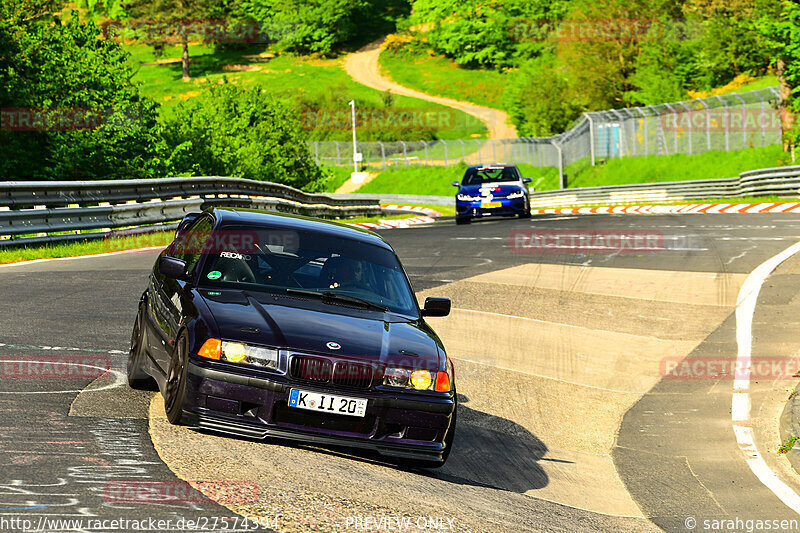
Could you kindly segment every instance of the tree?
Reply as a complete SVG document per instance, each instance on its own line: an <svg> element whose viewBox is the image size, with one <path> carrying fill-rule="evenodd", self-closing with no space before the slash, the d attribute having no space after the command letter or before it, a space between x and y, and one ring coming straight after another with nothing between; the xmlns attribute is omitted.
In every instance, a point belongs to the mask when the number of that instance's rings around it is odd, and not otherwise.
<svg viewBox="0 0 800 533"><path fill-rule="evenodd" d="M6 180L44 179L48 180L145 178L162 177L167 170L155 103L140 96L137 87L130 82L132 72L125 53L118 44L101 39L95 24L82 24L74 12L66 22L52 14L58 10L54 2L40 2L25 0L6 0L0 6L0 106L3 110L4 127L0 134L0 172Z"/></svg>
<svg viewBox="0 0 800 533"><path fill-rule="evenodd" d="M166 120L164 136L172 154L170 162L177 173L185 175L230 176L277 182L313 191L323 174L311 157L298 119L289 110L258 87L244 89L232 84L214 84L210 83L203 95L181 104Z"/></svg>
<svg viewBox="0 0 800 533"><path fill-rule="evenodd" d="M545 56L530 61L511 75L509 83L503 97L506 107L521 136L552 136L565 131L573 120L581 115L582 109L576 103L571 85L553 57Z"/></svg>
<svg viewBox="0 0 800 533"><path fill-rule="evenodd" d="M764 17L759 20L758 26L765 39L778 75L780 98L779 104L782 129L784 136L784 151L789 151L790 147L797 143L799 135L796 120L797 115L800 111L800 100L796 96L800 89L800 5L790 0L782 0L781 4L782 10L779 17Z"/></svg>
<svg viewBox="0 0 800 533"><path fill-rule="evenodd" d="M226 2L217 2L209 0L79 0L79 5L87 10L89 16L96 20L100 18L121 19L104 22L105 33L127 39L141 40L156 47L161 47L166 43L177 39L182 48L182 76L184 81L190 80L190 57L188 44L190 39L207 40L208 36L218 39L216 30L223 29L219 22L231 13Z"/></svg>
<svg viewBox="0 0 800 533"><path fill-rule="evenodd" d="M276 31L280 46L288 50L304 54L313 53L328 55L332 54L345 45L352 44L360 45L394 30L396 20L408 14L409 4L406 0L242 0L235 10L238 16L248 19L268 22Z"/></svg>
<svg viewBox="0 0 800 533"><path fill-rule="evenodd" d="M568 75L574 82L582 105L591 109L604 109L627 105L626 96L636 89L632 80L644 37L652 25L662 19L675 20L680 13L675 3L664 0L575 0L572 4L572 9L553 36L558 44L558 56Z"/></svg>

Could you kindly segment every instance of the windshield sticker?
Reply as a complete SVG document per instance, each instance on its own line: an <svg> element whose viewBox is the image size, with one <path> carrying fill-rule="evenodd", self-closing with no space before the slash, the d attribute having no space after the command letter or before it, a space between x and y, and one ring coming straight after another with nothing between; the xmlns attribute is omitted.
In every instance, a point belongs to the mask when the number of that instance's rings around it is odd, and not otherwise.
<svg viewBox="0 0 800 533"><path fill-rule="evenodd" d="M233 252L228 252L224 251L220 253L221 258L222 257L237 259L243 259L243 258L242 254L237 253Z"/></svg>
<svg viewBox="0 0 800 533"><path fill-rule="evenodd" d="M222 275L220 271L212 271L207 274L207 278L213 280L219 279Z"/></svg>

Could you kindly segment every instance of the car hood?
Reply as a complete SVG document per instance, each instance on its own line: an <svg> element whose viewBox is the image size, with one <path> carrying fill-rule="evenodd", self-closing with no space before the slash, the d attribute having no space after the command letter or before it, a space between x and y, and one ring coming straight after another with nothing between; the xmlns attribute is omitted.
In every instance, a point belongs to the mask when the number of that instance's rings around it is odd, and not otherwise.
<svg viewBox="0 0 800 533"><path fill-rule="evenodd" d="M398 316L370 310L327 304L317 300L232 290L214 291L216 296L209 296L208 291L200 290L212 314L219 334L222 339L279 347L300 352L338 356L405 366L416 366L421 362L439 364L440 341L424 322L401 318L387 319ZM329 349L328 343L339 345L339 349Z"/></svg>
<svg viewBox="0 0 800 533"><path fill-rule="evenodd" d="M518 182L496 182L494 183L488 183L473 185L462 185L459 190L459 193L464 194L468 194L474 196L481 196L484 191L494 196L503 196L515 191L523 189Z"/></svg>

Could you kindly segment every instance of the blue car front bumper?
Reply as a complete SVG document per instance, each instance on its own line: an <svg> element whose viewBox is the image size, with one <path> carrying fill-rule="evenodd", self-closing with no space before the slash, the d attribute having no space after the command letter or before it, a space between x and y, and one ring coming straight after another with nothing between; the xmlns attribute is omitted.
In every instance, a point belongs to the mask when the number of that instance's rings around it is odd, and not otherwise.
<svg viewBox="0 0 800 533"><path fill-rule="evenodd" d="M456 216L460 218L481 218L491 216L512 216L525 214L526 210L526 199L524 196L512 199L502 198L494 198L490 201L466 201L456 200Z"/></svg>

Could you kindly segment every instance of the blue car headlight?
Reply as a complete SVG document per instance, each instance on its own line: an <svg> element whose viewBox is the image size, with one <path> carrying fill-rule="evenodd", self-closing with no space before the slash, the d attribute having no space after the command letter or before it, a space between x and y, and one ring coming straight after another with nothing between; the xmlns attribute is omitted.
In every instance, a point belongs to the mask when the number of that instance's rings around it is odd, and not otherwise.
<svg viewBox="0 0 800 533"><path fill-rule="evenodd" d="M523 197L525 195L524 191L521 190L510 193L506 198L509 199L514 199Z"/></svg>
<svg viewBox="0 0 800 533"><path fill-rule="evenodd" d="M460 201L479 201L481 197L475 197L465 194L457 194L456 198Z"/></svg>

